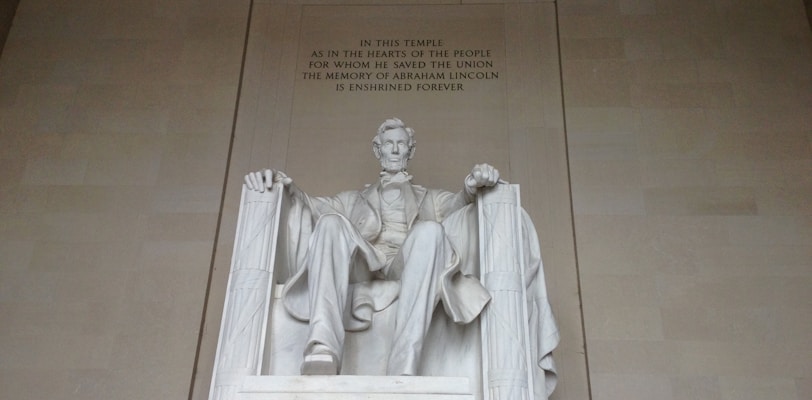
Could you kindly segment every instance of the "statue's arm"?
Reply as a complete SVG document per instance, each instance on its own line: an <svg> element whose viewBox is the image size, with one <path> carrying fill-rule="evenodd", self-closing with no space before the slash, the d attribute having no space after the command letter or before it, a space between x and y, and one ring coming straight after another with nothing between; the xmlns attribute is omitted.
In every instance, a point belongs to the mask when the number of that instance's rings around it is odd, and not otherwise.
<svg viewBox="0 0 812 400"><path fill-rule="evenodd" d="M475 201L478 191L482 188L495 186L497 183L504 182L500 178L499 171L488 164L477 164L467 176L464 180L463 190L456 193L441 191L436 194L435 207L439 219L442 220L455 211Z"/></svg>
<svg viewBox="0 0 812 400"><path fill-rule="evenodd" d="M336 199L328 197L319 197L311 196L296 186L291 178L281 171L269 169L259 171L250 173L245 176L244 181L248 189L259 192L263 192L271 189L274 183L280 182L284 185L286 193L295 201L303 202L311 211L313 217L316 218L321 214L333 212L336 213L342 213L341 203Z"/></svg>

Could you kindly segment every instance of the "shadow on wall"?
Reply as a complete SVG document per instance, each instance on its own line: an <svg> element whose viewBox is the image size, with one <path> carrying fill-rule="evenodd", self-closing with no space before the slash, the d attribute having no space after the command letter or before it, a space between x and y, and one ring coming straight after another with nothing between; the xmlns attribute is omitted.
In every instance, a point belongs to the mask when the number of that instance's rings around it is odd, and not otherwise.
<svg viewBox="0 0 812 400"><path fill-rule="evenodd" d="M2 49L3 49L10 30L11 28L13 19L19 2L19 0L0 0L0 54L2 54Z"/></svg>
<svg viewBox="0 0 812 400"><path fill-rule="evenodd" d="M810 29L812 29L812 0L804 0L804 3L807 15L808 21L810 25Z"/></svg>

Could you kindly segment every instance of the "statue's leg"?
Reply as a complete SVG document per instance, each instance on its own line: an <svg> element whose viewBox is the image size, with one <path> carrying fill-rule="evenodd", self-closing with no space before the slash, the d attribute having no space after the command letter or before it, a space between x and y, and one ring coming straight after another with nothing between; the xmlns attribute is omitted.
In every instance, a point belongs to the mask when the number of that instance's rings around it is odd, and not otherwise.
<svg viewBox="0 0 812 400"><path fill-rule="evenodd" d="M310 306L310 329L302 367L302 374L337 374L343 349L345 333L343 317L348 299L348 291L353 255L359 245L368 245L357 231L345 217L337 214L327 214L319 218L312 233L305 264L308 269L308 286Z"/></svg>
<svg viewBox="0 0 812 400"><path fill-rule="evenodd" d="M398 256L403 258L403 271L390 271L395 275L400 272L401 289L397 305L395 335L388 361L387 375L417 375L419 363L425 336L428 330L434 309L439 301L438 291L440 276L445 267L452 262L453 251L445 236L442 225L435 222L422 221L415 224L406 239Z"/></svg>

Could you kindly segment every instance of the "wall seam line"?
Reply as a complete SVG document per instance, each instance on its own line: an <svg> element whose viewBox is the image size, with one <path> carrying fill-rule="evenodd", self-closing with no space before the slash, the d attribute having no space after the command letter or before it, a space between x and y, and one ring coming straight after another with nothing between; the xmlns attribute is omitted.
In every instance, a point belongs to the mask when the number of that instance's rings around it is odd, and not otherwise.
<svg viewBox="0 0 812 400"><path fill-rule="evenodd" d="M198 368L204 333L207 321L206 319L218 245L220 236L224 208L234 144L244 77L254 4L254 0L249 0L241 61L234 110L233 114L228 148L225 166L217 220L215 226L215 234L213 242L206 286L200 320L198 335L188 393L188 400L194 400L195 385L198 374Z"/></svg>

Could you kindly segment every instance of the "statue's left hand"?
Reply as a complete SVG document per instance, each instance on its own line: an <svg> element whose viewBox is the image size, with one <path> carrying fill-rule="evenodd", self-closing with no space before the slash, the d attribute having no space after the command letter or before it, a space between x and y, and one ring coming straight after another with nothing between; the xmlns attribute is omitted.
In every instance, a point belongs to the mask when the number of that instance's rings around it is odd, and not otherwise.
<svg viewBox="0 0 812 400"><path fill-rule="evenodd" d="M469 175L465 178L465 185L470 191L475 192L477 188L484 187L491 187L497 184L500 180L499 170L488 164L476 164Z"/></svg>

